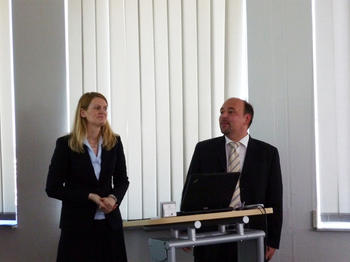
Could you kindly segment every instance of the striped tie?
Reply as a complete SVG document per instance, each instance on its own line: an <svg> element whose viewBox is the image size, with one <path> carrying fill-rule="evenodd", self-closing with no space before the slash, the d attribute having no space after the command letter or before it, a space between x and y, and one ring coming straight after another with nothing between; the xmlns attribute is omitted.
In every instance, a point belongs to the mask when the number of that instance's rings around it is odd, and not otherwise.
<svg viewBox="0 0 350 262"><path fill-rule="evenodd" d="M240 172L240 163L238 150L239 144L239 142L230 142L229 144L230 148L228 164L228 170L227 170L229 173L234 172ZM240 207L241 203L240 196L240 186L239 188L240 181L238 180L236 187L231 200L230 207L231 207L235 208Z"/></svg>

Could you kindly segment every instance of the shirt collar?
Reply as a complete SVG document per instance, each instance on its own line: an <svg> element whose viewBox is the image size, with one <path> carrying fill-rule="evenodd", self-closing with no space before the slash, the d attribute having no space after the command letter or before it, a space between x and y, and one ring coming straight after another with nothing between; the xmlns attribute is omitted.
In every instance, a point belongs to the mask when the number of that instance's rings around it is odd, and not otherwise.
<svg viewBox="0 0 350 262"><path fill-rule="evenodd" d="M238 140L239 143L247 148L249 140L249 134L247 134L247 135L240 140L239 142ZM226 145L231 142L232 142L234 141L230 140L226 135L225 137Z"/></svg>
<svg viewBox="0 0 350 262"><path fill-rule="evenodd" d="M91 147L87 139L87 137L85 137L84 141L83 139L83 144L84 144L89 147L91 148ZM99 137L98 146L100 147L102 145L103 141L102 136Z"/></svg>

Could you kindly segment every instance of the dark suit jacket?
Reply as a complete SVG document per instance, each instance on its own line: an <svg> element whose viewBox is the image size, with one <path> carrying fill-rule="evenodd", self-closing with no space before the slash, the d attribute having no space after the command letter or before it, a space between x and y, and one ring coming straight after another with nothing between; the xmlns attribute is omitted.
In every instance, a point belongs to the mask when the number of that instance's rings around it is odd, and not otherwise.
<svg viewBox="0 0 350 262"><path fill-rule="evenodd" d="M126 172L125 158L122 143L119 137L116 144L112 149L108 151L102 148L101 165L101 170L99 180L96 178L87 148L84 144L84 153L78 153L71 150L68 145L69 136L65 136L57 139L56 146L50 165L47 179L46 190L48 196L57 199L62 200L62 206L60 222L60 229L66 229L85 230L92 226L97 205L87 198L89 193L95 193L102 197L106 197L110 194L114 194L117 198L118 207L125 194L129 184L128 178ZM105 217L113 230L122 230L122 220L119 208L117 208Z"/></svg>
<svg viewBox="0 0 350 262"><path fill-rule="evenodd" d="M274 147L264 142L254 139L250 137L242 170L240 184L241 201L247 205L252 204L264 204L265 207L273 207L274 214L267 216L267 245L275 248L279 248L282 223L282 182L281 173L278 150ZM190 166L188 176L193 173L205 173L226 172L227 166L226 161L225 136L219 137L200 142L196 146ZM265 229L265 222L252 217L249 224L253 228Z"/></svg>

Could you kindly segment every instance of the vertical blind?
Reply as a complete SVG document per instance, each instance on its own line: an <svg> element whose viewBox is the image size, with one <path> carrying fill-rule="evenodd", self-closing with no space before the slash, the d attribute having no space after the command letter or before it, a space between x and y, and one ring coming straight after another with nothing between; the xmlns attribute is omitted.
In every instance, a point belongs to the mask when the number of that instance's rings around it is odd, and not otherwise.
<svg viewBox="0 0 350 262"><path fill-rule="evenodd" d="M10 14L11 12L9 0L0 0L0 213L16 213L15 166L14 120L14 104L13 100L14 96L13 90L12 65L12 46Z"/></svg>
<svg viewBox="0 0 350 262"><path fill-rule="evenodd" d="M150 218L159 215L159 202L174 200L179 208L183 184L195 145L199 141L220 135L218 123L219 110L225 98L232 96L247 98L247 91L245 19L245 1L205 0L71 0L66 2L67 84L69 111L68 118L71 124L79 97L85 92L96 91L103 93L109 101L109 120L114 131L121 135L127 160L127 165L130 187L121 207L124 219Z"/></svg>
<svg viewBox="0 0 350 262"><path fill-rule="evenodd" d="M314 20L314 62L315 96L315 113L317 176L318 212L325 213L350 214L350 163L348 159L350 154L350 122L349 118L350 110L349 102L350 96L350 32L350 2L345 0L335 1L327 0L319 2L317 1L313 2Z"/></svg>

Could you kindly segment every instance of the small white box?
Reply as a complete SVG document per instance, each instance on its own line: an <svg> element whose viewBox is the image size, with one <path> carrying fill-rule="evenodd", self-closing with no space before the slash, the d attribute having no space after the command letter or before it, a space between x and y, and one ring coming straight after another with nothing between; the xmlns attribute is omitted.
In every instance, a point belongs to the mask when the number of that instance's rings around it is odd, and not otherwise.
<svg viewBox="0 0 350 262"><path fill-rule="evenodd" d="M176 203L175 201L171 201L169 202L162 202L160 203L161 211L161 217L169 217L176 216Z"/></svg>

